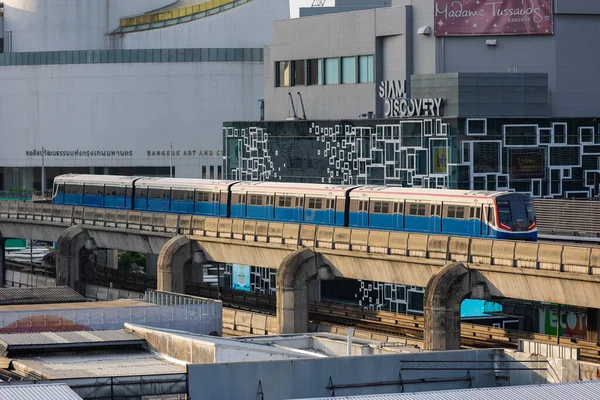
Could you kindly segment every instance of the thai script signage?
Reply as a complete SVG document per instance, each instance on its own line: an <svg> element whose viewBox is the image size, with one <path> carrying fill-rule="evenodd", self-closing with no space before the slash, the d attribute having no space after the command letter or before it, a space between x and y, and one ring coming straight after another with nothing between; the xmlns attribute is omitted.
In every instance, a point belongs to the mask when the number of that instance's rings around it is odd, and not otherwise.
<svg viewBox="0 0 600 400"><path fill-rule="evenodd" d="M78 150L44 150L43 155L47 157L133 157L133 150ZM35 150L28 150L25 152L27 157L42 157L42 150L33 149Z"/></svg>
<svg viewBox="0 0 600 400"><path fill-rule="evenodd" d="M435 36L469 36L492 35L553 35L553 9L552 0L435 0L434 9L434 19L435 23L434 32Z"/></svg>
<svg viewBox="0 0 600 400"><path fill-rule="evenodd" d="M395 80L393 81L382 81L379 86L379 95L384 101L384 117L398 118L421 117L441 117L442 98L412 99L407 98L406 93L406 81Z"/></svg>

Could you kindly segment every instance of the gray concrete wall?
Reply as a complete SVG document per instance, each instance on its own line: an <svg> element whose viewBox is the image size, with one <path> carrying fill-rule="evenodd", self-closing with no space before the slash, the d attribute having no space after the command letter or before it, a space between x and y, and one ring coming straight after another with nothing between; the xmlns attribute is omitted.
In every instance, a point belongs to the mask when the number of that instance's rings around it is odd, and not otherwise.
<svg viewBox="0 0 600 400"><path fill-rule="evenodd" d="M375 110L376 92L376 83L348 84L313 86L275 87L275 61L367 55L376 55L376 36L399 35L404 34L404 24L396 22L406 20L405 8L389 9L384 9L327 15L274 22L274 44L265 48L265 120L285 120L290 114L290 103L288 93L292 93L296 107L300 108L297 92L302 94L308 119L356 118L360 114ZM395 45L394 51L404 50Z"/></svg>
<svg viewBox="0 0 600 400"><path fill-rule="evenodd" d="M335 6L331 7L301 7L299 10L300 17L304 17L321 15L355 11L378 8L385 7L389 7L391 4L391 0L335 0Z"/></svg>
<svg viewBox="0 0 600 400"><path fill-rule="evenodd" d="M188 365L190 387L189 391L191 398L232 399L256 399L260 381L265 398L276 399L294 398L331 397L330 381L337 385L366 383L371 385L360 388L345 389L337 388L335 392L336 396L349 395L395 393L402 391L410 392L464 388L469 387L469 382L463 379L467 375L465 366L477 367L490 370L471 370L472 387L486 387L495 386L492 350L425 353L394 355L351 357L245 363L227 363ZM409 369L426 365L449 366L439 361L454 360L465 361L456 365L456 370L415 371ZM399 385L376 385L383 381L396 381ZM440 378L448 378L447 382L432 381ZM399 381L399 373L405 383L403 388ZM415 379L424 379L424 382L414 383ZM234 385L231 381L232 376L236 377Z"/></svg>

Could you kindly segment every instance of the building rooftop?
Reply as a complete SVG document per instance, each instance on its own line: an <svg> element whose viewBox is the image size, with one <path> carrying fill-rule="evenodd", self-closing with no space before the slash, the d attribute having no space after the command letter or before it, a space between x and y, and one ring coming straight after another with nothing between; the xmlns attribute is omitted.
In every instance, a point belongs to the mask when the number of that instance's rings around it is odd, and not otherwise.
<svg viewBox="0 0 600 400"><path fill-rule="evenodd" d="M137 300L123 299L111 301L91 302L61 303L39 304L24 304L0 305L0 312L17 311L35 311L73 309L98 309L115 308L138 307L155 307L157 305Z"/></svg>
<svg viewBox="0 0 600 400"><path fill-rule="evenodd" d="M560 399L571 398L580 400L597 399L600 397L600 381L588 381L586 382L573 382L569 383L498 387L450 390L409 393L387 394L352 396L341 396L335 398L342 400L428 400L452 400L456 399L469 400L493 400L516 399L526 400L529 399ZM301 399L297 400L326 400L331 398L321 397L323 398Z"/></svg>
<svg viewBox="0 0 600 400"><path fill-rule="evenodd" d="M176 364L148 351L114 351L88 353L84 352L72 355L66 355L62 354L21 357L12 360L12 364L15 372L30 379L58 379L81 378L125 376L143 376L169 374L181 374L186 372L185 364Z"/></svg>
<svg viewBox="0 0 600 400"><path fill-rule="evenodd" d="M13 305L61 303L88 302L86 298L71 288L63 286L55 287L18 287L0 288L0 306Z"/></svg>
<svg viewBox="0 0 600 400"><path fill-rule="evenodd" d="M44 350L71 349L75 347L82 347L87 349L103 347L126 346L130 348L133 346L141 346L145 344L145 340L133 334L125 332L124 330L101 330L97 331L80 331L25 333L0 334L0 348L3 354L13 354L17 351Z"/></svg>
<svg viewBox="0 0 600 400"><path fill-rule="evenodd" d="M58 400L81 400L82 398L75 393L68 385L60 383L62 384L30 384L26 385L22 384L8 385L0 385L0 400Z"/></svg>

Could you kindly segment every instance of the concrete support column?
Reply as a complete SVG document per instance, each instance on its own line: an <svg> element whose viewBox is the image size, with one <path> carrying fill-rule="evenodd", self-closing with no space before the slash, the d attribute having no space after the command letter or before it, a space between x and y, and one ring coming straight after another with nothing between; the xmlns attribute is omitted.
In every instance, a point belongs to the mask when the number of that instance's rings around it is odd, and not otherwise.
<svg viewBox="0 0 600 400"><path fill-rule="evenodd" d="M191 240L184 236L177 236L168 241L163 247L158 257L157 270L157 289L163 291L175 292L185 294L185 276L186 266L193 264L203 264L206 260L204 252L197 242Z"/></svg>
<svg viewBox="0 0 600 400"><path fill-rule="evenodd" d="M5 238L0 236L0 288L4 287L5 283L5 276L6 272L5 263L5 248L6 240Z"/></svg>
<svg viewBox="0 0 600 400"><path fill-rule="evenodd" d="M442 268L439 273L431 278L425 290L424 309L425 324L424 329L424 350L457 350L461 348L461 340L460 327L461 321L460 310L462 301L468 297L480 299L490 299L489 293L486 282L477 271L469 269L461 263L453 263Z"/></svg>
<svg viewBox="0 0 600 400"><path fill-rule="evenodd" d="M598 333L599 329L600 315L600 310L598 309L589 308L587 311L587 340L595 343L600 344L600 338Z"/></svg>
<svg viewBox="0 0 600 400"><path fill-rule="evenodd" d="M118 254L118 250L107 249L106 252L106 264L107 268L113 269L117 270L119 265L118 260L119 262Z"/></svg>
<svg viewBox="0 0 600 400"><path fill-rule="evenodd" d="M324 280L331 280L335 278L334 272L321 255L306 248L295 251L287 256L283 261L277 272L276 288L277 314L277 319L280 333L303 333L308 331L308 290L309 282L317 278Z"/></svg>
<svg viewBox="0 0 600 400"><path fill-rule="evenodd" d="M82 252L86 249L86 242L90 248L90 242L93 243L87 231L77 224L66 229L58 239L56 253L56 282L57 286L68 286L75 289L80 279L81 261Z"/></svg>
<svg viewBox="0 0 600 400"><path fill-rule="evenodd" d="M146 255L146 276L151 277L157 277L157 271L158 255L149 253L147 254Z"/></svg>

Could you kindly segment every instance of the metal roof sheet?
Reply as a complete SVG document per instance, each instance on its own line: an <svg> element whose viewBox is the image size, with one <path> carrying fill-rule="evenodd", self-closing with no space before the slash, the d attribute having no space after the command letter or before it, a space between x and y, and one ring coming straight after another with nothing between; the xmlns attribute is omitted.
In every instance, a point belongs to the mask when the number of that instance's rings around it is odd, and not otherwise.
<svg viewBox="0 0 600 400"><path fill-rule="evenodd" d="M12 385L0 385L0 400L80 400L83 399L75 393L67 384L37 384L33 385L17 384Z"/></svg>
<svg viewBox="0 0 600 400"><path fill-rule="evenodd" d="M0 334L0 347L9 352L15 350L48 348L48 349L80 347L98 347L120 345L126 345L128 346L145 344L145 340L134 334L126 332L123 330L99 330L97 331L47 332L33 333Z"/></svg>
<svg viewBox="0 0 600 400"><path fill-rule="evenodd" d="M554 384L533 385L500 387L450 390L408 393L352 396L341 396L335 398L341 400L444 400L452 400L456 399L467 400L494 400L517 399L523 400L532 399L558 400L567 399L588 400L600 398L600 381L589 381L585 382L577 382ZM331 396L322 398L302 399L296 400L330 400Z"/></svg>
<svg viewBox="0 0 600 400"><path fill-rule="evenodd" d="M0 305L31 304L68 303L75 302L87 302L86 298L71 288L64 286L58 286L56 287L18 287L0 288Z"/></svg>

